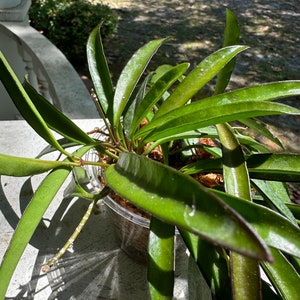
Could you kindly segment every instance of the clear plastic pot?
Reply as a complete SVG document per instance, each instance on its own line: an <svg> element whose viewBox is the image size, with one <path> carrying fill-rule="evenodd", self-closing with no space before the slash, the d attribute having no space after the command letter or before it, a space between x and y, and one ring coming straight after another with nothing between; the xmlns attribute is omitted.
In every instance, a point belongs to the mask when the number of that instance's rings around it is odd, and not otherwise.
<svg viewBox="0 0 300 300"><path fill-rule="evenodd" d="M116 235L120 242L120 246L130 257L139 262L144 263L147 261L147 250L149 235L150 220L147 218L137 214L135 212L128 209L117 202L109 196L104 198L104 202L108 208L108 211L115 229ZM87 174L94 189L98 191L102 189L102 185L100 181L102 174L102 169L88 164L86 167ZM86 155L86 160L96 161L99 159L98 154L95 150L91 150Z"/></svg>
<svg viewBox="0 0 300 300"><path fill-rule="evenodd" d="M103 200L107 208L115 229L115 232L120 242L120 246L122 250L135 260L142 263L146 263L148 258L148 245L149 237L150 219L139 214L127 207L120 204L111 197L107 196ZM90 165L86 165L86 171L94 190L99 192L103 187L100 181L103 171L98 167ZM180 237L179 232L176 227L175 234L175 242L176 252L180 251L184 248L185 249L184 243ZM97 150L90 150L86 155L86 160L95 161L99 161L99 156Z"/></svg>

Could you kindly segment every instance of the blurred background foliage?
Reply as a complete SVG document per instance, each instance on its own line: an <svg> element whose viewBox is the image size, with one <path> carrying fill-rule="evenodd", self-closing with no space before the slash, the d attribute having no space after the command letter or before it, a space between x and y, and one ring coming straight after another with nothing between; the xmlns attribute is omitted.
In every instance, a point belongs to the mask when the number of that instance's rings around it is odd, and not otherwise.
<svg viewBox="0 0 300 300"><path fill-rule="evenodd" d="M102 37L105 41L116 32L118 16L109 6L101 3L84 0L32 0L32 4L29 13L30 22L33 27L42 33L54 44L61 50L75 67L86 62L86 44L88 36L92 29L100 23L103 23L102 28Z"/></svg>

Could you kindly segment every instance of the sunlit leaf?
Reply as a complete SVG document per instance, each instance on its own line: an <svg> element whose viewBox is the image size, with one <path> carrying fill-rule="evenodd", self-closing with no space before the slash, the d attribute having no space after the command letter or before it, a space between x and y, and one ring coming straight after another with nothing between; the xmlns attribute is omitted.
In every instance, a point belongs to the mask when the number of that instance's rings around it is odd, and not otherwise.
<svg viewBox="0 0 300 300"><path fill-rule="evenodd" d="M186 103L208 82L235 56L239 53L248 47L242 46L231 46L219 50L215 52L207 57L195 68L187 75L181 83L164 102L157 113L155 117L159 117L177 108L182 106Z"/></svg>
<svg viewBox="0 0 300 300"><path fill-rule="evenodd" d="M149 255L148 270L148 282L151 299L164 300L172 299L173 294L174 278L174 226L165 223L155 218L152 218L150 224L150 229L148 251Z"/></svg>
<svg viewBox="0 0 300 300"><path fill-rule="evenodd" d="M259 235L268 245L300 258L300 231L299 227L294 225L286 218L270 209L252 202L237 198L225 193L215 190L211 191L220 197L220 198L243 217L254 229Z"/></svg>
<svg viewBox="0 0 300 300"><path fill-rule="evenodd" d="M109 107L113 105L113 97L114 91L106 58L104 52L100 31L102 26L97 26L91 33L88 39L87 46L87 57L89 70L98 99L101 105L102 110L111 123L112 125L112 115L108 115Z"/></svg>
<svg viewBox="0 0 300 300"><path fill-rule="evenodd" d="M0 174L3 175L20 177L25 176L29 176L43 173L56 168L65 168L70 170L72 166L80 165L78 163L74 163L66 161L57 161L45 160L30 158L18 157L4 154L0 154Z"/></svg>
<svg viewBox="0 0 300 300"><path fill-rule="evenodd" d="M215 295L216 299L220 298L225 299L231 299L230 280L228 266L228 257L226 261L226 257L227 255L224 249L223 252L224 256L221 255L222 249L218 248L196 235L181 229L180 228L180 232L190 252L207 283L210 288L213 295Z"/></svg>
<svg viewBox="0 0 300 300"><path fill-rule="evenodd" d="M206 239L215 243L247 255L261 259L270 259L267 248L253 232L249 226L232 210L217 197L207 189L191 178L178 172L171 168L145 157L136 155L132 153L121 153L117 164L109 167L105 172L105 179L108 185L119 194L144 210L148 211L156 217L163 220L168 223L176 225L201 236Z"/></svg>
<svg viewBox="0 0 300 300"><path fill-rule="evenodd" d="M23 214L11 240L0 267L0 276L1 280L0 291L0 299L4 299L7 287L8 287L10 280L26 246L29 242L36 228L40 222L47 208L50 204L59 190L61 186L66 179L70 172L70 168L58 168L49 173L38 188ZM73 154L81 157L89 148L87 147L83 147ZM64 161L68 163L68 158Z"/></svg>
<svg viewBox="0 0 300 300"><path fill-rule="evenodd" d="M281 213L286 217L296 226L297 226L297 222L293 215L286 205L285 203L287 203L291 201L289 195L286 185L282 182L267 181L257 180L253 179L252 183L255 187L265 199ZM300 174L300 169L299 172Z"/></svg>
<svg viewBox="0 0 300 300"><path fill-rule="evenodd" d="M131 58L122 71L117 83L114 96L112 112L107 112L113 114L113 123L115 128L117 128L121 118L123 112L132 94L134 89L143 73L150 60L162 43L168 39L159 39L151 41L147 44L138 50Z"/></svg>
<svg viewBox="0 0 300 300"><path fill-rule="evenodd" d="M69 155L58 143L42 117L26 92L21 83L9 64L1 51L0 52L0 66L1 80L12 100L16 106L20 113L32 128L44 139L50 144L58 150L64 154Z"/></svg>
<svg viewBox="0 0 300 300"><path fill-rule="evenodd" d="M283 104L265 101L274 99L277 97L283 97L294 94L295 95L300 94L300 82L285 82L287 83L263 85L245 89L242 89L207 98L201 100L173 110L162 117L156 118L139 130L136 137L142 137L145 143L155 140L161 139L169 135L197 129L207 126L252 117L265 115L280 114L284 113L289 114L300 114L299 110ZM274 86L274 91L268 92Z"/></svg>
<svg viewBox="0 0 300 300"><path fill-rule="evenodd" d="M24 83L24 87L31 100L49 127L58 133L67 138L71 141L73 141L79 144L93 144L94 140L81 129L71 120L67 116L61 112L56 108L48 101L33 88L26 80Z"/></svg>
<svg viewBox="0 0 300 300"><path fill-rule="evenodd" d="M142 120L153 106L161 99L163 95L172 85L178 78L182 76L187 69L189 65L188 63L183 63L173 67L172 67L161 76L154 84L143 99L137 108L134 117L130 130L131 137L140 124Z"/></svg>
<svg viewBox="0 0 300 300"><path fill-rule="evenodd" d="M282 298L282 299L286 299L293 300L298 298L300 294L300 287L299 283L300 281L300 277L296 270L293 267L286 257L284 257L280 251L270 248L275 262L271 264L267 263L263 263L262 265L267 275L277 291Z"/></svg>

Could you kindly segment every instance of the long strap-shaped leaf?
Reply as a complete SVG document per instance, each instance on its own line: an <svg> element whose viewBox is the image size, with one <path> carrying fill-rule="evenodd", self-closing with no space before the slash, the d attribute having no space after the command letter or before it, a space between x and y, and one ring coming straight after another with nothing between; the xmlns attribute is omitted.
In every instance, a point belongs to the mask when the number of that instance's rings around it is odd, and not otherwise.
<svg viewBox="0 0 300 300"><path fill-rule="evenodd" d="M26 81L25 81L23 85L32 102L35 106L49 127L58 133L67 138L71 141L73 141L79 144L93 144L94 140L87 134L83 131L71 120L65 115L61 112L48 101L41 95Z"/></svg>
<svg viewBox="0 0 300 300"><path fill-rule="evenodd" d="M137 137L143 137L148 134L149 138L145 139L145 142L155 139L159 139L183 132L194 129L199 126L207 126L204 124L215 124L218 122L225 122L243 118L243 115L248 117L271 114L280 113L292 113L299 114L299 110L293 109L288 109L287 107L273 106L269 103L265 105L260 101L267 101L300 94L300 81L288 82L273 83L242 89L211 97L199 101L174 110L167 114L165 114L163 118L159 118L151 122L145 126L137 133ZM155 129L161 133L157 137Z"/></svg>
<svg viewBox="0 0 300 300"><path fill-rule="evenodd" d="M265 271L267 275L274 284L275 288L281 297L281 299L291 300L298 299L300 294L300 284L299 286L300 279L299 275L295 269L287 259L280 251L271 248L272 255L274 258L274 263L271 264L267 263L262 264Z"/></svg>
<svg viewBox="0 0 300 300"><path fill-rule="evenodd" d="M215 190L211 191L217 195L235 211L241 215L251 226L265 242L269 246L273 247L293 256L300 258L300 230L298 226L293 225L287 218L268 208L243 199L237 198L226 193Z"/></svg>
<svg viewBox="0 0 300 300"><path fill-rule="evenodd" d="M143 73L150 60L157 50L167 38L163 39L153 40L138 50L132 57L126 65L123 70L118 80L115 91L113 103L113 107L110 107L110 110L108 110L108 113L113 115L113 122L114 128L118 128L122 114L132 94L134 89Z"/></svg>
<svg viewBox="0 0 300 300"><path fill-rule="evenodd" d="M246 160L249 173L251 178L268 180L289 181L300 181L300 155L296 154L280 153L257 153L246 156ZM222 168L221 159L217 158L214 159L198 161L194 163L185 166L180 170L186 174L194 174L204 172L220 172Z"/></svg>
<svg viewBox="0 0 300 300"><path fill-rule="evenodd" d="M181 83L174 91L165 101L161 106L159 110L156 114L155 118L161 117L163 115L177 108L182 106L186 103L208 82L234 57L239 53L248 47L242 46L233 46L231 47L227 47L219 50L210 55L201 62Z"/></svg>
<svg viewBox="0 0 300 300"><path fill-rule="evenodd" d="M265 181L252 179L251 182L254 186L268 203L272 203L277 210L287 218L296 226L298 225L297 222L292 213L288 208L285 203L291 203L291 200L286 186L283 182L269 181ZM299 168L300 169L300 165ZM300 170L299 171L300 174Z"/></svg>
<svg viewBox="0 0 300 300"><path fill-rule="evenodd" d="M180 233L183 238L185 243L191 254L198 266L200 270L211 290L212 295L216 297L213 299L231 299L230 280L228 269L228 264L226 258L220 254L221 250L217 248L213 245L206 241L202 239L198 236L184 230L180 229ZM224 250L225 256L227 255Z"/></svg>
<svg viewBox="0 0 300 300"><path fill-rule="evenodd" d="M143 99L137 108L130 128L130 134L132 137L139 126L142 120L147 114L154 105L160 100L163 95L172 85L176 80L185 73L189 65L188 63L183 63L173 67L172 67L163 75L157 80Z"/></svg>
<svg viewBox="0 0 300 300"><path fill-rule="evenodd" d="M174 278L174 226L165 223L155 218L152 218L150 225L149 244L148 249L149 254L148 271L148 280L149 288L151 299L156 300L165 300L172 299L173 294Z"/></svg>
<svg viewBox="0 0 300 300"><path fill-rule="evenodd" d="M230 103L226 103L220 96L219 101L212 101L210 105L202 105L202 101L190 104L165 114L165 115L152 121L140 129L135 138L143 137L143 143L146 143L167 137L173 134L177 134L220 123L228 122L240 119L266 115L283 114L283 113L300 115L300 110L288 106L283 104L257 101L253 101ZM296 94L300 94L299 89ZM300 87L300 81L297 85Z"/></svg>
<svg viewBox="0 0 300 300"><path fill-rule="evenodd" d="M251 201L250 180L244 155L240 144L229 124L225 123L221 123L216 125L222 147L223 176L226 193ZM232 295L235 300L261 299L261 287L258 261L244 256L233 251L230 254L230 267L232 287ZM227 10L226 19L226 26L224 42L224 46L237 44L239 39L239 27L235 17L229 10ZM236 61L232 61L222 69L218 77L216 87L215 94L223 93L230 79Z"/></svg>
<svg viewBox="0 0 300 300"><path fill-rule="evenodd" d="M26 92L23 87L16 75L12 69L1 51L0 52L0 66L1 80L11 98L18 109L24 118L37 133L50 144L61 152L69 156L69 154L62 148L53 135L50 130Z"/></svg>
<svg viewBox="0 0 300 300"><path fill-rule="evenodd" d="M91 33L88 39L87 46L87 58L88 62L89 70L95 89L96 93L101 105L102 110L111 123L111 125L113 120L112 115L107 114L108 112L108 107L112 105L114 91L107 62L104 52L100 31L102 26L97 26Z"/></svg>
<svg viewBox="0 0 300 300"><path fill-rule="evenodd" d="M68 161L56 161L28 158L12 156L10 155L0 154L0 174L3 175L21 177L26 176L30 176L43 173L53 169L60 168L65 168L67 169L75 166L79 166L79 162L77 163L72 162Z"/></svg>
<svg viewBox="0 0 300 300"><path fill-rule="evenodd" d="M148 211L155 216L169 223L174 224L227 248L235 250L250 256L269 261L270 257L267 248L258 236L254 235L252 230L244 220L220 200L220 198L215 196L200 184L188 176L186 176L169 167L154 161L146 157L124 152L120 154L117 164L109 167L105 172L105 180L110 187L122 196L144 210Z"/></svg>
<svg viewBox="0 0 300 300"><path fill-rule="evenodd" d="M241 147L230 126L225 123L216 125L222 147L223 175L226 193L251 201L250 186L250 180L244 156ZM239 300L237 299L245 300L260 299L261 295L260 290L261 288L260 283L259 266L257 260L243 256L239 253L231 252L231 256L230 260L231 266L232 290L233 298Z"/></svg>
<svg viewBox="0 0 300 300"><path fill-rule="evenodd" d="M5 294L11 278L25 248L48 207L70 172L71 168L59 168L52 171L44 180L36 191L33 197L22 216L11 241L9 247L6 252L0 268L0 299L5 299ZM83 147L74 153L74 155L81 156L89 149L87 147ZM67 163L68 159L65 160Z"/></svg>

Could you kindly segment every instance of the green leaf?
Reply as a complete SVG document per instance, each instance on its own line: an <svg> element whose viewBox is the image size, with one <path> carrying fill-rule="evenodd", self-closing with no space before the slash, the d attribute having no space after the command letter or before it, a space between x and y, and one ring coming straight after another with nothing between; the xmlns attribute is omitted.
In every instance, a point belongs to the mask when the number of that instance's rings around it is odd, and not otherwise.
<svg viewBox="0 0 300 300"><path fill-rule="evenodd" d="M0 66L1 80L12 100L21 114L31 127L44 139L50 144L58 150L68 156L69 155L58 143L45 122L34 105L14 72L5 58L2 52L0 50Z"/></svg>
<svg viewBox="0 0 300 300"><path fill-rule="evenodd" d="M233 299L246 299L250 300L255 299L261 299L260 273L259 268L258 262L252 259L233 252L231 255L231 267L232 291L232 295Z"/></svg>
<svg viewBox="0 0 300 300"><path fill-rule="evenodd" d="M167 113L161 117L155 119L140 129L136 135L136 138L143 137L143 144L153 141L164 138L170 135L182 133L187 131L194 130L207 126L233 121L242 118L247 118L257 116L261 116L286 113L287 114L300 114L299 110L282 104L265 102L253 101L229 103L222 103L222 97L217 96L219 101L213 100L209 106L203 104L203 100L195 103L190 104Z"/></svg>
<svg viewBox="0 0 300 300"><path fill-rule="evenodd" d="M279 146L283 148L283 147L279 139L274 136L268 129L266 124L260 120L256 119L244 119L238 121L240 122L259 133L260 136L264 136Z"/></svg>
<svg viewBox="0 0 300 300"><path fill-rule="evenodd" d="M219 138L222 145L223 176L225 189L228 194L232 195L251 201L250 183L250 179L243 152L238 140L229 124L225 123L216 125L219 134ZM234 299L259 299L260 295L260 281L258 261L252 258L245 257L238 253L231 252L230 257L232 288L232 294Z"/></svg>
<svg viewBox="0 0 300 300"><path fill-rule="evenodd" d="M289 154L281 153L277 154L269 153L263 153L259 154L255 154L251 155L247 158L247 163L251 177L252 178L271 180L286 181L300 181L300 155L294 154Z"/></svg>
<svg viewBox="0 0 300 300"><path fill-rule="evenodd" d="M296 204L294 204L286 203L287 206L293 214L294 216L298 221L299 223L300 221L300 205Z"/></svg>
<svg viewBox="0 0 300 300"><path fill-rule="evenodd" d="M223 47L232 46L232 45L236 45L239 43L240 35L240 30L239 25L235 16L229 9L226 9L226 25L224 35ZM234 68L236 60L236 58L234 58L219 72L216 84L215 93L213 94L219 94L224 92L226 88L231 77L232 72Z"/></svg>
<svg viewBox="0 0 300 300"><path fill-rule="evenodd" d="M286 185L282 182L267 181L257 180L252 180L252 183L262 196L282 214L287 218L291 221L290 222L297 226L297 221L294 217L292 213L288 208L285 203L286 202L291 202L288 191Z"/></svg>
<svg viewBox="0 0 300 300"><path fill-rule="evenodd" d="M260 153L256 154L252 154L246 157L247 166L250 174L251 179L277 180L280 181L300 181L300 155L295 154L275 153ZM186 174L194 174L204 172L221 172L222 168L222 161L219 157L215 159L205 160L201 160L190 164L183 167L181 171Z"/></svg>
<svg viewBox="0 0 300 300"><path fill-rule="evenodd" d="M189 63L183 63L174 67L170 67L154 84L143 99L137 108L135 112L134 117L130 130L130 134L132 137L139 126L141 122L146 116L152 107L161 99L163 95L172 85L175 82L185 73L189 66Z"/></svg>
<svg viewBox="0 0 300 300"><path fill-rule="evenodd" d="M105 172L104 176L107 183L113 190L142 209L147 211L158 218L194 233L214 243L222 246L256 258L270 260L267 248L256 235L254 235L252 229L232 210L210 191L188 176L184 175L169 167L154 161L148 158L131 153L124 153L120 154L117 164L109 167Z"/></svg>
<svg viewBox="0 0 300 300"><path fill-rule="evenodd" d="M26 246L29 242L35 230L42 218L46 210L66 179L70 172L70 168L58 168L49 173L38 188L23 214L15 231L12 239L6 252L0 267L0 279L1 283L0 288L0 299L4 299L9 282ZM89 150L89 147L82 147L73 154L79 157ZM68 162L68 157L63 162Z"/></svg>
<svg viewBox="0 0 300 300"><path fill-rule="evenodd" d="M167 38L163 39L154 40L150 42L138 50L131 58L124 68L119 78L116 86L114 98L113 103L113 111L108 113L112 113L113 117L113 124L115 128L118 128L119 123L123 112L128 102L133 91L144 71L150 60L157 50Z"/></svg>
<svg viewBox="0 0 300 300"><path fill-rule="evenodd" d="M151 299L159 300L163 300L172 299L173 294L174 280L174 226L165 223L155 218L152 218L150 224L150 229L148 251L149 255L148 270L148 280L150 295Z"/></svg>
<svg viewBox="0 0 300 300"><path fill-rule="evenodd" d="M210 55L206 58L194 69L187 75L181 83L165 101L164 101L156 115L157 118L177 108L183 106L187 102L208 82L235 56L239 53L248 47L242 46L231 46L219 50Z"/></svg>
<svg viewBox="0 0 300 300"><path fill-rule="evenodd" d="M79 144L93 144L95 143L93 139L83 131L71 120L65 115L56 108L48 101L33 88L26 80L24 83L24 87L32 102L35 106L49 127L66 138Z"/></svg>
<svg viewBox="0 0 300 300"><path fill-rule="evenodd" d="M250 187L250 181L247 167L245 162L245 158L241 147L238 140L234 134L232 128L226 123L222 124L217 124L216 127L218 131L220 141L222 145L222 152L223 174L225 189L227 193L231 194L244 199L251 200Z"/></svg>
<svg viewBox="0 0 300 300"><path fill-rule="evenodd" d="M88 62L89 70L99 102L104 113L109 120L112 125L113 118L112 115L108 115L109 107L113 105L113 99L114 91L107 62L104 51L100 32L101 28L101 25L95 28L91 33L88 39L87 46L87 58Z"/></svg>
<svg viewBox="0 0 300 300"><path fill-rule="evenodd" d="M273 106L269 103L265 103L261 101L268 101L290 96L295 96L300 94L300 81L287 81L285 82L278 82L266 84L245 88L206 98L171 111L160 118L156 118L151 122L139 130L136 136L137 138L149 135L145 142L156 140L172 134L183 132L189 130L219 123L261 115L285 113L296 114L300 114L299 110L287 107L277 103ZM156 137L156 131L162 132ZM149 134L153 132L155 135Z"/></svg>
<svg viewBox="0 0 300 300"><path fill-rule="evenodd" d="M212 292L216 299L231 299L230 281L229 274L228 263L225 259L226 255L225 250L221 256L222 250L216 247L208 242L189 232L180 229L180 233L183 238L186 245L198 266Z"/></svg>
<svg viewBox="0 0 300 300"><path fill-rule="evenodd" d="M144 98L150 81L151 80L152 72L148 74L139 87L136 93L136 95L133 95L134 97L133 101L129 101L130 105L129 106L126 110L124 118L123 125L125 133L128 139L132 141L132 137L130 133L132 129L133 125L133 120L136 116L137 114L137 110Z"/></svg>
<svg viewBox="0 0 300 300"><path fill-rule="evenodd" d="M300 284L299 286L300 279L299 275L287 259L278 250L270 248L273 258L274 256L274 261L272 264L266 263L262 263L263 268L273 285L281 297L281 299L291 300L298 299L300 292Z"/></svg>
<svg viewBox="0 0 300 300"><path fill-rule="evenodd" d="M286 218L270 209L246 200L244 200L216 190L210 190L219 197L234 210L242 216L265 242L269 246L271 246L291 255L293 255L300 258L300 228L294 225Z"/></svg>
<svg viewBox="0 0 300 300"><path fill-rule="evenodd" d="M78 166L80 163L76 163L67 161L54 161L37 159L20 157L12 156L10 155L0 154L0 174L3 175L20 177L25 176L29 176L43 173L53 169L60 168L71 169L72 166Z"/></svg>

